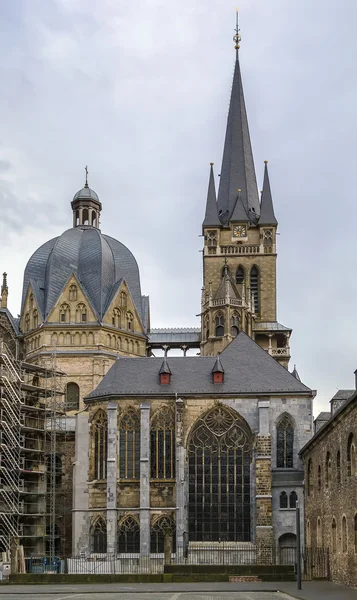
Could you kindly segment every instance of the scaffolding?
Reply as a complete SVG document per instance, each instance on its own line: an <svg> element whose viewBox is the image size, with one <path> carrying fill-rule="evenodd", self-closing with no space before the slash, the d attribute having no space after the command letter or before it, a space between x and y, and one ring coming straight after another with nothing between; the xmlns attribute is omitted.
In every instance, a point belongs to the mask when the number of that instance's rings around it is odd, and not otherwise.
<svg viewBox="0 0 357 600"><path fill-rule="evenodd" d="M0 549L4 551L10 550L12 540L16 539L23 545L25 555L29 556L37 554L54 556L56 529L56 451L57 429L63 420L65 428L64 396L59 380L65 375L55 369L55 354L50 365L42 366L19 360L2 339L0 342Z"/></svg>

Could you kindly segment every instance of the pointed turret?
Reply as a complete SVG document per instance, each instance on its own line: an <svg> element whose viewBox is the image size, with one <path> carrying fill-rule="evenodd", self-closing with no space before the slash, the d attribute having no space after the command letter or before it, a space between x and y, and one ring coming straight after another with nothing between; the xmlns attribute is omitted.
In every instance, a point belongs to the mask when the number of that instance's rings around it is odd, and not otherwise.
<svg viewBox="0 0 357 600"><path fill-rule="evenodd" d="M224 369L221 362L220 357L220 355L218 354L214 365L212 371L212 373L224 373Z"/></svg>
<svg viewBox="0 0 357 600"><path fill-rule="evenodd" d="M264 178L261 202L260 212L259 225L277 225L277 221L274 212L270 183L268 171L268 161L265 161Z"/></svg>
<svg viewBox="0 0 357 600"><path fill-rule="evenodd" d="M220 227L220 221L218 215L218 211L216 193L214 177L213 166L214 162L210 162L210 173L208 189L206 207L206 211L205 216L202 227Z"/></svg>
<svg viewBox="0 0 357 600"><path fill-rule="evenodd" d="M248 222L249 220L247 213L243 204L242 198L241 195L241 191L239 188L237 198L230 220L232 222Z"/></svg>
<svg viewBox="0 0 357 600"><path fill-rule="evenodd" d="M300 377L296 368L296 365L294 365L294 368L291 374L299 381L301 381Z"/></svg>
<svg viewBox="0 0 357 600"><path fill-rule="evenodd" d="M218 212L222 223L229 221L234 209L237 198L237 190L241 188L241 196L243 205L247 214L251 212L255 215L259 215L259 198L252 150L245 104L238 52L240 37L237 22L236 35L236 58L226 132L218 196Z"/></svg>
<svg viewBox="0 0 357 600"><path fill-rule="evenodd" d="M7 273L3 273L3 280L1 288L1 308L7 308L8 292L7 277Z"/></svg>

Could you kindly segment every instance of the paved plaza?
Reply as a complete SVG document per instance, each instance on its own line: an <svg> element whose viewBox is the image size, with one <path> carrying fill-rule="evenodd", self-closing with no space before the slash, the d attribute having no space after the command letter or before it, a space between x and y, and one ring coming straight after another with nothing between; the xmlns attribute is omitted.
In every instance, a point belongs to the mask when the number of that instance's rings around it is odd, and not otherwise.
<svg viewBox="0 0 357 600"><path fill-rule="evenodd" d="M196 592L152 593L136 593L123 591L123 592L84 593L64 594L61 593L51 594L46 593L40 596L41 600L96 600L98 597L101 600L135 600L165 600L292 600L292 597L285 594L273 592L203 592L200 593ZM24 594L18 594L5 594L1 596L3 600L12 600L19 599L24 600ZM26 594L26 600L38 600L39 594Z"/></svg>

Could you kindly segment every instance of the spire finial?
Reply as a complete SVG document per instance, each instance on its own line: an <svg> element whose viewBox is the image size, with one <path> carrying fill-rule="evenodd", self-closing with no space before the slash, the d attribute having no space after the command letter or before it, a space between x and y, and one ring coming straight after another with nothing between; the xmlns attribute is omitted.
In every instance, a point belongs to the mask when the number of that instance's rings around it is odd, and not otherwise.
<svg viewBox="0 0 357 600"><path fill-rule="evenodd" d="M88 173L89 173L87 165L85 167L86 179L85 183L85 187L89 187L88 184Z"/></svg>
<svg viewBox="0 0 357 600"><path fill-rule="evenodd" d="M1 308L7 308L8 291L7 280L7 274L5 271L3 274L3 280L1 288L1 305L0 303Z"/></svg>
<svg viewBox="0 0 357 600"><path fill-rule="evenodd" d="M238 51L240 47L240 43L241 39L239 25L239 10L237 6L236 13L236 25L235 34L233 38L234 43L235 42L236 58L238 61Z"/></svg>

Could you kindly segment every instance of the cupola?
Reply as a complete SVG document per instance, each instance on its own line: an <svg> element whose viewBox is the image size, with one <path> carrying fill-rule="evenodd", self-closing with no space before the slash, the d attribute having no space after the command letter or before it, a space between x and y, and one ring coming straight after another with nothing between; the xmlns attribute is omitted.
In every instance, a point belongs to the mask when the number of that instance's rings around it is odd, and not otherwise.
<svg viewBox="0 0 357 600"><path fill-rule="evenodd" d="M212 370L212 375L213 383L223 383L224 381L224 369L220 360L220 358L218 354L216 360L216 361Z"/></svg>
<svg viewBox="0 0 357 600"><path fill-rule="evenodd" d="M87 226L94 227L99 229L100 221L100 214L102 206L97 193L88 186L88 167L85 168L86 174L86 179L84 187L76 193L71 203L73 214L73 227L78 227Z"/></svg>
<svg viewBox="0 0 357 600"><path fill-rule="evenodd" d="M159 371L160 385L165 385L170 384L171 376L171 371L166 358L165 356Z"/></svg>

